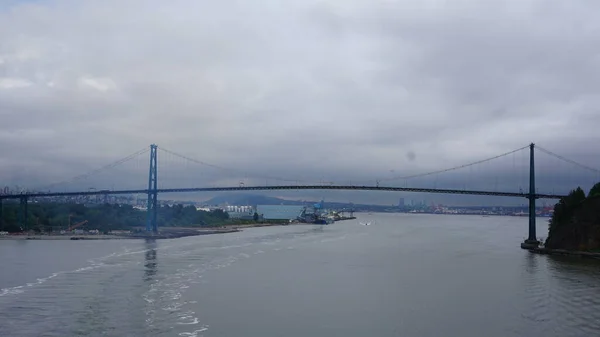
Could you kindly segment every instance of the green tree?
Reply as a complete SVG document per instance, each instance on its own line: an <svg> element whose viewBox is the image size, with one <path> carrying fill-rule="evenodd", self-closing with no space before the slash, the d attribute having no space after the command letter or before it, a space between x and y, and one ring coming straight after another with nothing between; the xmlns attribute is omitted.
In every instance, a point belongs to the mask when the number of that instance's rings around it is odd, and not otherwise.
<svg viewBox="0 0 600 337"><path fill-rule="evenodd" d="M22 231L21 227L16 224L7 224L9 225L4 225L3 230L4 231L6 231L10 233L17 233L22 232Z"/></svg>
<svg viewBox="0 0 600 337"><path fill-rule="evenodd" d="M577 189L573 190L565 197L561 198L557 204L555 205L553 214L549 224L549 230L547 239L545 245L550 248L558 247L561 246L561 241L564 239L565 235L569 230L569 226L575 211L580 204L586 199L584 191L579 186Z"/></svg>
<svg viewBox="0 0 600 337"><path fill-rule="evenodd" d="M29 208L29 225L37 224L41 230L50 231L51 229L66 228L69 223L74 224L85 220L89 221L84 227L106 231L117 229L128 229L145 226L147 213L134 208L129 205L106 204L87 206L80 204L50 203L32 204ZM170 226L211 226L223 224L229 218L228 213L221 210L205 211L197 210L195 206L173 205L175 206L165 206L158 208L157 220L159 227ZM15 203L4 203L2 217L2 229L9 231L18 231L19 226L18 219L19 205Z"/></svg>
<svg viewBox="0 0 600 337"><path fill-rule="evenodd" d="M591 188L589 192L588 197L600 196L600 182L598 183L597 183Z"/></svg>

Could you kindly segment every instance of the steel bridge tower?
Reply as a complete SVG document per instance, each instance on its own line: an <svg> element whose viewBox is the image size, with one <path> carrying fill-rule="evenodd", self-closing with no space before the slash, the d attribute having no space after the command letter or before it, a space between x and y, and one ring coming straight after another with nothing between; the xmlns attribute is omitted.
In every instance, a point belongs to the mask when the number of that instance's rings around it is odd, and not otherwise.
<svg viewBox="0 0 600 337"><path fill-rule="evenodd" d="M529 200L529 225L528 238L522 243L521 247L526 249L533 247L538 247L540 243L536 237L536 199L540 197L536 194L535 179L535 161L534 157L535 149L535 144L531 143L529 147L530 149L530 159L529 192L527 196Z"/></svg>
<svg viewBox="0 0 600 337"><path fill-rule="evenodd" d="M150 159L149 174L148 187L147 210L147 220L146 231L151 231L156 234L158 232L157 223L157 199L158 191L157 184L157 145L153 144L150 147Z"/></svg>

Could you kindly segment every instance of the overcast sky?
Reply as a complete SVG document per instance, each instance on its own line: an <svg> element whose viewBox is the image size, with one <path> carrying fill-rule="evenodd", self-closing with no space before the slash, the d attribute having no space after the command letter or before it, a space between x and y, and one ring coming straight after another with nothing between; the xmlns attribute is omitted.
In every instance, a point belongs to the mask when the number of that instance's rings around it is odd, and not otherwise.
<svg viewBox="0 0 600 337"><path fill-rule="evenodd" d="M593 167L599 167L600 83L600 2L593 0L550 1L534 0L473 1L273 0L255 1L45 0L4 2L0 9L0 181L4 185L36 185L59 181L111 162L153 144L211 163L255 173L316 181L366 181L445 168L500 154L533 143ZM241 180L239 175L228 178L205 175L193 178L193 186ZM113 173L114 185L130 182ZM513 169L513 158L497 168Z"/></svg>

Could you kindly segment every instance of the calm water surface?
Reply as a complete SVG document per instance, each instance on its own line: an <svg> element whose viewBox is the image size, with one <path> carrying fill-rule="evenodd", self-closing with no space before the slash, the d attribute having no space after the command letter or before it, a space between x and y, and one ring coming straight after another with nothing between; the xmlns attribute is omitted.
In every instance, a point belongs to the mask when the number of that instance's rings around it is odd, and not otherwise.
<svg viewBox="0 0 600 337"><path fill-rule="evenodd" d="M527 218L390 214L363 215L357 221L346 221L327 226L302 225L252 229L239 233L154 241L133 240L93 241L0 241L0 336L401 336L498 336L559 337L600 335L600 264L596 262L534 255L518 248L526 233ZM545 220L539 219L539 234L546 235ZM372 226L361 226L358 221L372 221Z"/></svg>

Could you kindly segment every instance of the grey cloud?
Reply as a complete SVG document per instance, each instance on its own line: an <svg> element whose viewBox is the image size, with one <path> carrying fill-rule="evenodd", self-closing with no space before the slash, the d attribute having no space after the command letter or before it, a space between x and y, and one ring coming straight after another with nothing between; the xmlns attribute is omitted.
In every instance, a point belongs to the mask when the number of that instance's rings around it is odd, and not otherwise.
<svg viewBox="0 0 600 337"><path fill-rule="evenodd" d="M594 2L576 1L567 3L528 1L482 2L456 1L449 5L409 1L303 1L247 3L228 1L206 4L193 1L101 1L79 2L60 0L0 8L0 80L6 80L0 90L0 148L3 152L0 181L27 183L61 180L102 165L152 143L209 162L250 172L313 181L373 181L395 175L406 175L449 167L491 156L535 142L591 166L600 167L600 159L593 144L598 142L598 59L596 14L600 5ZM236 182L244 175L213 172L202 175L191 174L189 184L197 185ZM123 176L116 184L144 184L144 168L139 165L119 173ZM515 186L510 175L500 184ZM32 85L7 88L16 81ZM500 165L497 170L511 170L510 165ZM138 169L142 178L128 176Z"/></svg>

